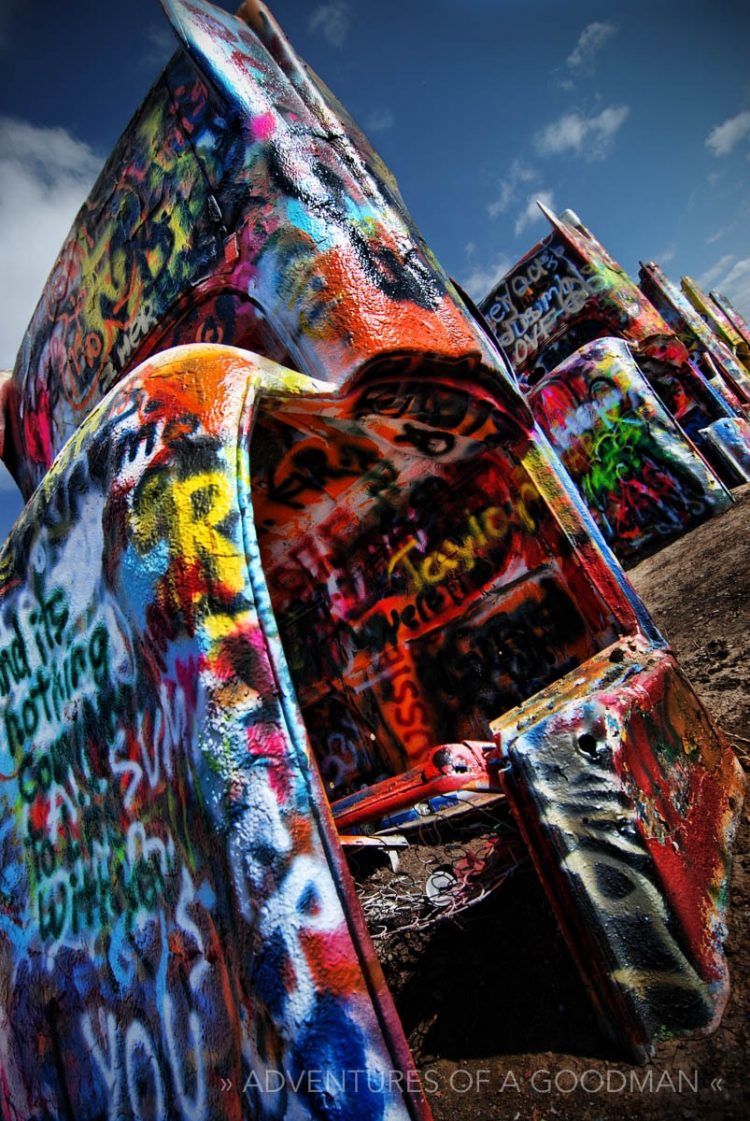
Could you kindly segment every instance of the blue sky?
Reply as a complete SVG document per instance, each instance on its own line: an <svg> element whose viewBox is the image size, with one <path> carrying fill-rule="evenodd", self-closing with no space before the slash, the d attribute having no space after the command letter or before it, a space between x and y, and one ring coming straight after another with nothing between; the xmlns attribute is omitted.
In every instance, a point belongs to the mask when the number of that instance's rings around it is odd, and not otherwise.
<svg viewBox="0 0 750 1121"><path fill-rule="evenodd" d="M407 205L446 269L477 298L547 230L533 203L539 197L557 210L570 206L633 275L639 259L657 259L674 280L686 272L707 286L720 286L750 317L750 76L746 65L750 36L750 4L720 0L632 0L605 4L572 0L276 0L270 5L297 50L326 80L368 134L396 175ZM172 35L156 0L68 0L0 0L0 281L3 309L0 319L0 366L9 366L60 244L102 161L172 50ZM21 507L9 481L0 479L0 541Z"/></svg>

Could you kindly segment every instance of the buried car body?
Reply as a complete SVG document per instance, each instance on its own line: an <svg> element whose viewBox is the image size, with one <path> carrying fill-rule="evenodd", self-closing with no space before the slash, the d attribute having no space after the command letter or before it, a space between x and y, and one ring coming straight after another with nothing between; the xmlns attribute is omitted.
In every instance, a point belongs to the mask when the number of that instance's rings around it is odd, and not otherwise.
<svg viewBox="0 0 750 1121"><path fill-rule="evenodd" d="M413 226L391 176L328 90L300 64L262 3L231 17L201 0L164 0L181 47L120 140L65 244L25 338L7 397L6 459L30 499L0 559L0 690L2 694L3 1092L5 1112L18 1117L427 1118L430 1114L343 855L341 835L388 836L392 816L509 804L604 1022L623 1045L644 1056L661 1036L712 1029L729 992L722 947L728 849L741 791L738 770L518 391L516 382ZM324 1075L365 1072L335 1095ZM267 1071L282 1073L281 1090L265 1091Z"/></svg>

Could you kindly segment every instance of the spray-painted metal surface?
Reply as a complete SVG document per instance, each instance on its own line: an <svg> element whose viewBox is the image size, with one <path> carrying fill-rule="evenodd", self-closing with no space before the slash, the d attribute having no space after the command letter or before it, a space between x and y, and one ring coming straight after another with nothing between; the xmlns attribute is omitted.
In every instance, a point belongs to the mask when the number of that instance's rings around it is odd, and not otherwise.
<svg viewBox="0 0 750 1121"><path fill-rule="evenodd" d="M265 32L265 44L242 22L205 3L164 2L184 47L156 84L117 145L58 258L23 343L14 372L15 475L28 495L83 417L124 372L153 351L185 341L219 341L247 347L315 376L342 381L388 351L405 347L459 361L468 373L484 361L498 377L505 367L470 318L403 207L395 181L364 138L299 65L267 13L258 21Z"/></svg>
<svg viewBox="0 0 750 1121"><path fill-rule="evenodd" d="M260 394L311 392L306 378L228 348L196 347L167 352L133 375L80 428L30 501L2 556L0 596L0 681L3 697L2 784L3 1114L20 1117L258 1118L427 1117L413 1079L411 1100L388 1075L409 1069L408 1052L364 928L309 749L276 631L257 546L250 497L249 437ZM362 1070L333 1101L325 1075Z"/></svg>
<svg viewBox="0 0 750 1121"><path fill-rule="evenodd" d="M644 353L679 366L688 358L684 347L672 336L666 323L620 266L585 227L573 225L540 206L554 230L503 277L479 306L519 377L530 383L549 372L582 345L598 337L620 336Z"/></svg>
<svg viewBox="0 0 750 1121"><path fill-rule="evenodd" d="M750 434L747 427L733 418L721 418L702 431L703 446L708 448L711 462L725 465L721 472L722 477L734 474L739 484L750 482Z"/></svg>
<svg viewBox="0 0 750 1121"><path fill-rule="evenodd" d="M657 264L651 262L640 265L640 287L664 316L670 327L690 351L694 361L728 404L731 415L721 416L694 434L701 450L723 480L730 486L750 483L750 377L727 344L713 332L680 290L670 282Z"/></svg>
<svg viewBox="0 0 750 1121"><path fill-rule="evenodd" d="M652 1039L672 1035L671 1022L699 1032L714 1025L728 994L726 966L717 948L725 935L725 867L742 787L736 762L717 736L696 697L667 651L646 651L638 641L619 643L492 726L508 762L507 788L531 854L576 958L597 1002L606 1001L605 1020L626 1034L635 1050L647 1049Z"/></svg>
<svg viewBox="0 0 750 1121"><path fill-rule="evenodd" d="M649 704L647 659L669 658L661 639L501 360L474 322L406 216L391 177L324 89L303 69L261 5L246 6L251 27L198 0L164 3L184 47L134 119L74 226L29 330L12 381L8 456L27 493L40 482L0 561L4 832L3 1091L10 1116L390 1119L428 1115L342 859L325 794L348 829L408 811L425 793L497 798L501 763L489 726L498 718L515 727L535 698L575 688L582 730L597 659L626 638L643 654L628 679L654 729L638 744L642 766L657 766L659 697ZM668 775L670 804L704 780L706 856L693 875L695 940L717 937L702 1019L684 1004L664 1013L645 992L640 1035L618 1003L619 977L581 959L580 965L617 1035L643 1049L659 1035L710 1028L724 1000L720 931L736 771L722 746L711 775L692 747L705 737L701 709L686 685L668 740L683 747L684 763ZM514 807L531 834L546 828L536 776L518 765L511 775ZM566 931L591 923L591 940L608 953L610 917L570 891ZM195 336L237 341L244 350L196 346L138 359ZM341 1098L315 1072L351 1077ZM695 964L685 956L685 989L695 988ZM302 372L282 371L268 359L283 355ZM621 967L640 968L634 945ZM661 916L661 880L651 899Z"/></svg>
<svg viewBox="0 0 750 1121"><path fill-rule="evenodd" d="M750 377L727 344L711 329L677 286L670 281L655 262L641 263L639 278L640 287L664 317L670 327L695 357L699 357L708 352L733 396L733 402L746 412L750 410Z"/></svg>
<svg viewBox="0 0 750 1121"><path fill-rule="evenodd" d="M567 220L540 206L553 228L552 233L536 246L504 276L480 306L490 326L524 386L529 387L586 343L604 336L623 337L660 400L690 438L707 457L712 451L701 433L717 419L743 415L735 399L711 383L692 362L687 348L644 294L583 224ZM730 486L742 481L731 471L721 479ZM725 460L716 460L711 465L721 473L725 467Z"/></svg>
<svg viewBox="0 0 750 1121"><path fill-rule="evenodd" d="M626 344L618 339L604 339L585 345L529 390L528 400L533 412L581 492L604 535L622 559L636 559L732 504L730 495L687 441L658 399L632 359Z"/></svg>
<svg viewBox="0 0 750 1121"><path fill-rule="evenodd" d="M537 446L534 429L520 424L504 400L437 369L415 372L396 368L331 402L297 399L260 416L253 448L256 463L254 501L262 559L290 668L326 783L335 798L418 766L442 744L489 740L489 722L610 643L617 634L645 625L601 558L586 558L573 544L565 522L579 517L555 472L552 456Z"/></svg>
<svg viewBox="0 0 750 1121"><path fill-rule="evenodd" d="M735 306L726 295L717 290L711 290L709 294L712 301L731 323L737 333L741 336L748 348L750 348L750 326Z"/></svg>
<svg viewBox="0 0 750 1121"><path fill-rule="evenodd" d="M688 276L681 278L682 290L689 301L711 330L729 347L746 369L750 372L750 346L741 332L735 326L731 318L727 316L721 306L707 296L696 282Z"/></svg>

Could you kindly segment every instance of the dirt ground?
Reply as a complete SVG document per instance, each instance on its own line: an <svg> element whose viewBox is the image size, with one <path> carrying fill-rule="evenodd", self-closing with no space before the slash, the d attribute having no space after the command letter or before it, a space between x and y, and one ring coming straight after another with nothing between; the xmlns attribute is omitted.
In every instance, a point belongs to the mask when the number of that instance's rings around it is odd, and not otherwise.
<svg viewBox="0 0 750 1121"><path fill-rule="evenodd" d="M750 1116L748 993L750 989L750 832L747 808L735 843L728 948L733 991L720 1027L712 1037L660 1045L651 1064L635 1067L601 1035L586 995L536 879L527 864L516 871L494 895L460 917L435 928L426 947L421 934L408 971L395 969L397 1003L437 1121L739 1121ZM750 488L737 490L735 506L629 571L630 576L718 725L722 727L746 769L750 769ZM410 934L405 934L401 944L408 956Z"/></svg>

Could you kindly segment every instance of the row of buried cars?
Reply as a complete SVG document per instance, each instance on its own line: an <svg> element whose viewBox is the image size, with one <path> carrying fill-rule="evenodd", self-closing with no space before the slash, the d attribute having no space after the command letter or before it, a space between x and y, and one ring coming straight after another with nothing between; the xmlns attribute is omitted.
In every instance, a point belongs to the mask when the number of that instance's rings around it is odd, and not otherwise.
<svg viewBox="0 0 750 1121"><path fill-rule="evenodd" d="M653 261L642 265L637 286L571 210L557 217L542 207L553 231L507 272L480 305L488 324L510 361L534 415L566 466L608 541L623 561L633 562L706 518L727 508L731 489L750 481L750 330L739 312L719 292L706 296L692 279L685 277L680 291Z"/></svg>
<svg viewBox="0 0 750 1121"><path fill-rule="evenodd" d="M179 48L120 138L60 252L4 390L5 458L28 502L0 557L1 1051L3 1112L17 1118L428 1118L431 1114L367 925L377 909L361 876L356 888L345 855L435 848L444 877L408 899L411 926L454 901L445 827L476 857L460 905L483 893L482 868L513 867L520 848L529 855L607 1033L639 1059L665 1038L714 1030L730 991L724 949L730 847L743 790L740 770L612 552L630 560L726 506L729 487L747 478L745 369L705 333L689 346L576 220L550 217L554 230L485 301L486 324L458 293L408 216L393 177L330 91L299 60L264 4L248 1L234 18L203 0L164 0Z"/></svg>

